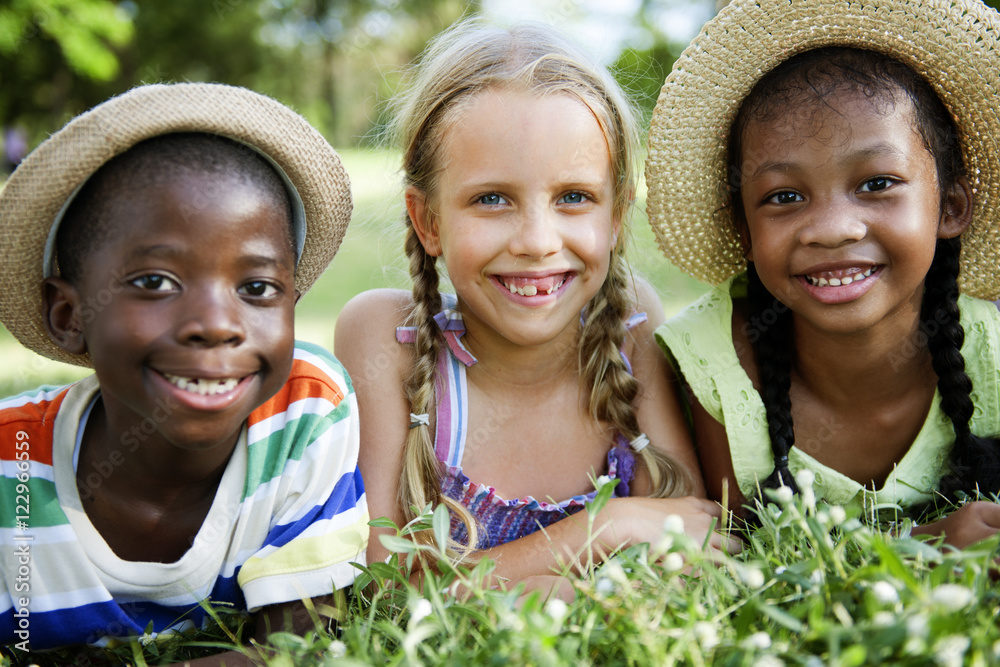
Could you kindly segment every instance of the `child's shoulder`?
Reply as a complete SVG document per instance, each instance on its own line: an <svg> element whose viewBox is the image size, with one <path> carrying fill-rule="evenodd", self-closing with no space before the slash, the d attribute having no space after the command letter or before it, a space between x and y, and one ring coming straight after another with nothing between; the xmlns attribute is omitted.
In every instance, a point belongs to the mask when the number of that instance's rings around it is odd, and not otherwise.
<svg viewBox="0 0 1000 667"><path fill-rule="evenodd" d="M345 365L356 380L359 373L371 371L380 374L391 367L399 369L412 352L397 342L396 329L404 325L413 307L411 295L406 291L394 289L376 289L364 292L354 297L344 306L337 319L335 333L335 354Z"/></svg>
<svg viewBox="0 0 1000 667"><path fill-rule="evenodd" d="M381 288L364 291L350 299L338 316L337 325L339 329L343 321L353 327L357 327L379 323L394 323L398 326L402 325L412 309L413 304L411 292L400 289Z"/></svg>

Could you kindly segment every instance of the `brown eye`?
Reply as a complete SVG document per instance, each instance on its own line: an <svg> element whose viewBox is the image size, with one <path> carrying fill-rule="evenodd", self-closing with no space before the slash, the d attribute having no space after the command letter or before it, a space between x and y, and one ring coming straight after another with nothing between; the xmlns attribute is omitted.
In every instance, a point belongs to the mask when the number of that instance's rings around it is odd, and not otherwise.
<svg viewBox="0 0 1000 667"><path fill-rule="evenodd" d="M157 274L151 274L138 277L131 280L130 284L142 290L155 291L169 291L178 289L178 285L169 277Z"/></svg>
<svg viewBox="0 0 1000 667"><path fill-rule="evenodd" d="M240 288L240 292L246 295L254 297L270 297L276 295L278 291L274 285L264 281L252 281L247 283Z"/></svg>
<svg viewBox="0 0 1000 667"><path fill-rule="evenodd" d="M864 192L873 192L885 190L891 185L890 179L883 177L877 177L868 180L862 185L861 190Z"/></svg>
<svg viewBox="0 0 1000 667"><path fill-rule="evenodd" d="M803 200L803 198L797 193L789 191L784 191L772 195L767 199L767 203L772 203L782 205L792 204Z"/></svg>

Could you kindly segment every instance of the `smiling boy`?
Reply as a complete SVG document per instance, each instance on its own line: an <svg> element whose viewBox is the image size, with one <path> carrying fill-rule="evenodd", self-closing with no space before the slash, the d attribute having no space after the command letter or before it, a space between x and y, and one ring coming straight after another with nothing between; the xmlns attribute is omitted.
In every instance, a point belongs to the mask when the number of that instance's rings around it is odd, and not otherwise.
<svg viewBox="0 0 1000 667"><path fill-rule="evenodd" d="M334 150L305 120L273 100L243 89L207 84L140 87L93 109L51 137L19 168L0 197L0 217L5 229L0 267L8 290L0 299L0 318L24 344L42 355L94 368L95 374L67 388L43 388L0 402L0 443L3 553L0 557L0 642L31 650L76 644L101 645L112 639L201 625L205 602L264 612L258 615L258 638L290 621L284 612L300 611L303 598L324 599L354 580L354 562L363 562L368 533L366 499L357 466L358 428L354 392L340 364L323 349L294 341L294 304L335 255L351 210L348 179ZM14 549L31 549L26 572ZM10 506L19 495L28 509Z"/></svg>

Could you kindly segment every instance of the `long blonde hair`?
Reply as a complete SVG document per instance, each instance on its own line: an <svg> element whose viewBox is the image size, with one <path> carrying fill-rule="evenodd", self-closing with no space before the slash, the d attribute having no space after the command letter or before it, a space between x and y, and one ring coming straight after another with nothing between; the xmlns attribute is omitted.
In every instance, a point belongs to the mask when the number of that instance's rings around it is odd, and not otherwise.
<svg viewBox="0 0 1000 667"><path fill-rule="evenodd" d="M594 64L548 26L526 24L510 28L491 27L476 18L458 23L431 42L414 71L409 89L395 99L392 136L402 151L406 184L420 190L429 201L435 190L442 161L442 137L456 110L487 89L523 90L540 95L560 93L575 96L594 113L610 149L614 187L613 215L624 222L633 200L639 132L635 112L618 85L605 68ZM640 388L620 355L626 333L625 321L636 306L630 288L632 281L624 255L627 234L622 233L612 249L608 277L587 307L580 340L579 369L590 391L589 410L595 421L612 424L629 441L640 434L632 404ZM443 342L433 317L442 309L436 258L426 253L407 214L405 246L413 285L409 324L415 327L414 361L404 389L413 413L426 414L433 404L437 362ZM468 509L441 493L441 465L435 456L433 435L427 427L410 428L406 444L398 499L406 518L413 519L411 508L444 502L468 529L468 545L449 544L458 556L470 555L478 542L478 525ZM687 474L670 458L647 446L639 455L650 474L655 496L666 497L688 491Z"/></svg>

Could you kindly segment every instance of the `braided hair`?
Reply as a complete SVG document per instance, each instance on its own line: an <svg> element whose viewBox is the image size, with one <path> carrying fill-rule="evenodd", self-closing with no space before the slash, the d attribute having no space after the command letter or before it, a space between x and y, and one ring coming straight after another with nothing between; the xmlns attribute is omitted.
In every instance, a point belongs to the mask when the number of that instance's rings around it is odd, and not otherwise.
<svg viewBox="0 0 1000 667"><path fill-rule="evenodd" d="M916 127L935 162L943 208L947 195L966 173L957 131L951 116L929 84L907 66L884 54L851 48L829 46L792 57L761 78L741 106L729 137L729 173L739 174L743 137L750 121L765 122L791 106L810 102L825 104L827 98L846 89L859 92L877 104L892 105L899 99L910 99L915 110ZM961 351L965 333L959 318L958 289L960 238L938 240L933 262L926 277L919 326L926 339L941 398L941 409L951 420L956 438L950 454L950 470L939 483L939 493L953 501L966 492L1000 493L1000 440L973 435L969 425L973 413L972 386ZM788 455L795 441L789 392L793 360L792 315L766 290L751 261L748 266L748 299L751 320L777 320L751 341L760 375L761 395L765 408L775 467L761 485L762 490L785 485L797 492L795 481L788 469ZM738 183L731 183L731 212L737 226L747 226ZM771 309L771 318L762 317Z"/></svg>
<svg viewBox="0 0 1000 667"><path fill-rule="evenodd" d="M409 89L395 99L393 141L403 149L403 167L407 185L419 191L429 205L434 199L438 175L444 163L443 134L478 93L491 89L523 90L540 95L557 93L571 95L587 106L593 113L607 141L611 159L615 218L624 221L631 205L636 169L635 159L638 143L638 123L633 110L616 82L605 69L592 63L547 26L522 25L507 29L489 27L479 20L466 20L432 41L415 71ZM635 307L624 253L626 234L620 234L610 259L608 278L586 307L579 348L579 372L589 392L589 409L596 420L609 423L630 440L640 434L632 406L639 388L620 355L626 333L624 321ZM433 404L437 361L444 345L433 316L442 309L436 258L426 253L407 215L406 249L413 286L413 307L407 320L416 330L413 361L404 389L413 414L427 413ZM441 464L436 460L433 438L427 427L410 428L404 450L403 470L398 501L407 520L428 503L447 503L454 521L464 525L469 537L464 544L448 543L453 556L470 557L478 543L476 520L463 505L441 494ZM671 460L647 446L640 454L658 494L673 494L687 490L686 473ZM416 539L433 539L418 532Z"/></svg>

